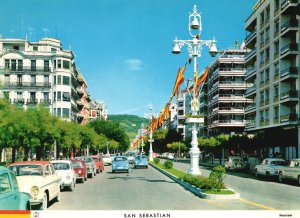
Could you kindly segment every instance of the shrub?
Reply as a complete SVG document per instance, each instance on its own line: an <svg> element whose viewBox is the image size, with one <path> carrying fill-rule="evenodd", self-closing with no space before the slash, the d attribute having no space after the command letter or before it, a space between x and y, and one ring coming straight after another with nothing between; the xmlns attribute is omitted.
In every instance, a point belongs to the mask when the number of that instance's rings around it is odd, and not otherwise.
<svg viewBox="0 0 300 218"><path fill-rule="evenodd" d="M172 169L173 167L173 162L170 160L166 160L163 165L166 169Z"/></svg>
<svg viewBox="0 0 300 218"><path fill-rule="evenodd" d="M226 172L224 167L220 166L217 166L213 168L209 176L209 179L213 185L214 188L218 190L219 190L225 187L224 182L223 184L223 180L224 180L226 176Z"/></svg>
<svg viewBox="0 0 300 218"><path fill-rule="evenodd" d="M156 157L155 159L154 157L154 162L155 164L159 164L160 160L160 159Z"/></svg>

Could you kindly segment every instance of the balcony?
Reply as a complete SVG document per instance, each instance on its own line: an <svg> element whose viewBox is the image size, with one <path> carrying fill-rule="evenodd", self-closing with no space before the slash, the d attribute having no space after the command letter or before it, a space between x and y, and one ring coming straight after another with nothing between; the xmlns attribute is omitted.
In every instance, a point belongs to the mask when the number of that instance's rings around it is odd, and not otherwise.
<svg viewBox="0 0 300 218"><path fill-rule="evenodd" d="M280 71L280 78L283 80L290 79L294 78L294 79L298 78L298 74L299 70L297 67L288 67Z"/></svg>
<svg viewBox="0 0 300 218"><path fill-rule="evenodd" d="M246 129L255 128L256 126L256 121L254 120L247 120L246 123L245 127Z"/></svg>
<svg viewBox="0 0 300 218"><path fill-rule="evenodd" d="M245 82L233 81L219 81L219 88L226 88L224 89L229 88L246 88L246 84L247 85Z"/></svg>
<svg viewBox="0 0 300 218"><path fill-rule="evenodd" d="M281 31L282 37L288 36L292 33L296 31L298 31L298 21L296 20L291 20L289 21L288 21L281 26Z"/></svg>
<svg viewBox="0 0 300 218"><path fill-rule="evenodd" d="M219 68L218 73L221 76L244 76L245 74L246 69L244 68Z"/></svg>
<svg viewBox="0 0 300 218"><path fill-rule="evenodd" d="M32 74L37 75L35 74L49 75L50 71L50 68L44 67L36 67L24 66L14 67L8 68L4 66L0 66L0 73L7 73L24 74Z"/></svg>
<svg viewBox="0 0 300 218"><path fill-rule="evenodd" d="M247 96L254 94L255 94L256 89L256 85L251 85L253 86L249 86L246 90L245 95L249 95Z"/></svg>
<svg viewBox="0 0 300 218"><path fill-rule="evenodd" d="M296 14L300 15L300 9L299 0L283 0L281 4L281 13L284 15L289 15Z"/></svg>
<svg viewBox="0 0 300 218"><path fill-rule="evenodd" d="M256 56L256 49L257 48L253 49L248 53L245 55L245 62L247 62Z"/></svg>
<svg viewBox="0 0 300 218"><path fill-rule="evenodd" d="M289 104L294 104L298 102L299 101L298 94L298 90L291 90L280 94L281 103L285 103L291 105Z"/></svg>
<svg viewBox="0 0 300 218"><path fill-rule="evenodd" d="M298 119L298 115L293 113L289 114L281 115L280 118L280 123L291 122L297 121Z"/></svg>
<svg viewBox="0 0 300 218"><path fill-rule="evenodd" d="M84 118L84 116L82 112L81 111L76 114L77 118Z"/></svg>
<svg viewBox="0 0 300 218"><path fill-rule="evenodd" d="M25 101L23 98L17 98L19 99L15 99L13 100L13 104L14 104L19 107L22 107L24 105Z"/></svg>
<svg viewBox="0 0 300 218"><path fill-rule="evenodd" d="M82 99L78 99L76 102L78 106L84 106L84 103Z"/></svg>
<svg viewBox="0 0 300 218"><path fill-rule="evenodd" d="M211 127L244 127L246 123L246 121L244 120L216 120L212 122Z"/></svg>
<svg viewBox="0 0 300 218"><path fill-rule="evenodd" d="M253 103L249 105L245 108L245 112L249 112L255 110L256 108L256 103Z"/></svg>
<svg viewBox="0 0 300 218"><path fill-rule="evenodd" d="M8 82L10 83L5 83L3 84L3 88L10 89L23 89L40 88L50 88L51 86L52 85L48 82Z"/></svg>
<svg viewBox="0 0 300 218"><path fill-rule="evenodd" d="M84 93L84 92L81 87L77 87L76 90L78 94L83 95Z"/></svg>
<svg viewBox="0 0 300 218"><path fill-rule="evenodd" d="M36 106L38 104L38 100L36 99L28 99L26 103L27 106Z"/></svg>
<svg viewBox="0 0 300 218"><path fill-rule="evenodd" d="M42 104L44 104L44 106L50 106L51 104L51 100L49 99L43 99L39 102Z"/></svg>
<svg viewBox="0 0 300 218"><path fill-rule="evenodd" d="M255 30L251 33L249 33L251 34L247 36L245 40L245 45L247 46L254 38L255 40L255 38L257 34L257 30Z"/></svg>
<svg viewBox="0 0 300 218"><path fill-rule="evenodd" d="M247 100L244 95L240 94L219 94L218 97L219 102L245 102Z"/></svg>
<svg viewBox="0 0 300 218"><path fill-rule="evenodd" d="M255 75L256 71L256 67L254 66L252 67L247 69L246 71L245 80L249 79L250 78L254 75Z"/></svg>
<svg viewBox="0 0 300 218"><path fill-rule="evenodd" d="M298 44L295 43L291 43L281 48L280 53L282 58L288 58L292 55L297 55L298 51Z"/></svg>

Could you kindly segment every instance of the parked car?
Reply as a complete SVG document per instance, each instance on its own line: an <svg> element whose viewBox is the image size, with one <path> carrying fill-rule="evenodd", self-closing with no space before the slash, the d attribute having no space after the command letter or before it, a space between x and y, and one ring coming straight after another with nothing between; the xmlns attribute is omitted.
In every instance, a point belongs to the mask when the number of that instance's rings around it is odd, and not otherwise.
<svg viewBox="0 0 300 218"><path fill-rule="evenodd" d="M288 166L280 168L278 174L278 178L279 182L283 182L285 180L296 180L298 185L300 186L300 159L294 159L292 160L291 160Z"/></svg>
<svg viewBox="0 0 300 218"><path fill-rule="evenodd" d="M114 158L118 155L114 154L110 154L111 162L113 162Z"/></svg>
<svg viewBox="0 0 300 218"><path fill-rule="evenodd" d="M125 156L116 156L113 161L112 164L112 173L113 173L117 171L124 171L129 172L129 162L127 157Z"/></svg>
<svg viewBox="0 0 300 218"><path fill-rule="evenodd" d="M96 165L96 172L99 173L103 171L104 171L104 164L102 158L102 156L100 155L93 155L91 156L94 160Z"/></svg>
<svg viewBox="0 0 300 218"><path fill-rule="evenodd" d="M147 157L144 155L138 155L138 157L137 155L135 159L134 166L135 168L139 168L143 167L144 168L148 168L148 164Z"/></svg>
<svg viewBox="0 0 300 218"><path fill-rule="evenodd" d="M225 166L224 164L226 170L244 170L246 166L246 164L241 156L229 156L227 161L225 162Z"/></svg>
<svg viewBox="0 0 300 218"><path fill-rule="evenodd" d="M92 177L96 176L96 164L93 158L89 156L80 156L82 157L77 157L74 159L83 160L85 163L86 167L88 176L90 176L90 178L94 178Z"/></svg>
<svg viewBox="0 0 300 218"><path fill-rule="evenodd" d="M32 198L30 194L22 192L19 191L19 188L17 180L14 174L8 169L2 166L0 166L0 210L29 210L30 208L30 199Z"/></svg>
<svg viewBox="0 0 300 218"><path fill-rule="evenodd" d="M135 161L134 153L127 153L126 155L128 159L129 163L134 163Z"/></svg>
<svg viewBox="0 0 300 218"><path fill-rule="evenodd" d="M106 167L106 165L111 165L112 164L112 160L110 155L108 154L107 154L103 156L102 161L103 159L103 163Z"/></svg>
<svg viewBox="0 0 300 218"><path fill-rule="evenodd" d="M278 171L282 166L286 166L286 162L284 159L276 158L267 158L263 160L261 164L255 166L254 172L257 178L260 174L261 175L268 177L271 177L278 176Z"/></svg>
<svg viewBox="0 0 300 218"><path fill-rule="evenodd" d="M81 180L82 183L84 183L84 181L87 181L87 176L88 178L86 166L84 161L82 160L78 160L74 159L73 161L72 159L72 165L76 175L76 180Z"/></svg>
<svg viewBox="0 0 300 218"><path fill-rule="evenodd" d="M32 198L30 201L31 206L37 207L40 209L47 209L49 201L53 200L60 201L60 193L61 177L56 173L52 164L48 161L26 161L22 162L17 162L9 165L9 169L16 175L19 186L19 191L24 192L31 194Z"/></svg>
<svg viewBox="0 0 300 218"><path fill-rule="evenodd" d="M69 190L73 191L75 187L76 181L76 175L72 165L72 162L69 160L56 160L51 162L58 175L61 176L61 189L65 188L66 186Z"/></svg>

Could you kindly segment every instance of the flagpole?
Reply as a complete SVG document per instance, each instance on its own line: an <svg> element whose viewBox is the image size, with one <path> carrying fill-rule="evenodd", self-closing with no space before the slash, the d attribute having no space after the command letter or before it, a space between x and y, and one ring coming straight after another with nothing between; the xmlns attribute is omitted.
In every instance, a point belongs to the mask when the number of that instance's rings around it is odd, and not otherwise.
<svg viewBox="0 0 300 218"><path fill-rule="evenodd" d="M149 137L150 137L149 141L150 145L149 150L149 161L153 161L153 155L152 144L154 141L152 138L152 133L153 135L151 124L150 126L150 132ZM149 108L150 112L150 125L152 122L152 105L150 105L150 110Z"/></svg>

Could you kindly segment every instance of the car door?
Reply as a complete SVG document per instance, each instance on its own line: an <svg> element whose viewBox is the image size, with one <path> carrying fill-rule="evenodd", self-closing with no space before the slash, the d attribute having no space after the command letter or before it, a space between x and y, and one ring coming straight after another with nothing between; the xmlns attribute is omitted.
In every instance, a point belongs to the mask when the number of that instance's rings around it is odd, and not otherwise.
<svg viewBox="0 0 300 218"><path fill-rule="evenodd" d="M52 183L51 187L53 196L52 196L53 198L57 196L59 191L60 191L60 178L57 173L56 173L54 168L53 165L50 164L49 167L51 174L51 181Z"/></svg>
<svg viewBox="0 0 300 218"><path fill-rule="evenodd" d="M0 209L3 210L12 210L19 209L19 200L20 202L19 195L19 191L18 189L14 189L16 184L12 184L9 177L9 173L7 172L5 172L0 174Z"/></svg>
<svg viewBox="0 0 300 218"><path fill-rule="evenodd" d="M297 180L298 178L299 173L300 175L300 169L299 162L297 161L293 161L293 166L294 167L290 168L289 177L290 179Z"/></svg>

